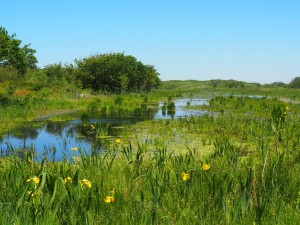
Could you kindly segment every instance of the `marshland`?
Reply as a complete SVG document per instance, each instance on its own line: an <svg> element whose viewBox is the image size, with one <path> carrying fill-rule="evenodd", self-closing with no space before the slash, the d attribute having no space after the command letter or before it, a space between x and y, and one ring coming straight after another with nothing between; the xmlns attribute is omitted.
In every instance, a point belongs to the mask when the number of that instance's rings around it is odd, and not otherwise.
<svg viewBox="0 0 300 225"><path fill-rule="evenodd" d="M91 56L78 61L73 65L51 64L42 69L34 67L34 60L21 65L2 60L0 67L0 155L0 224L218 224L288 224L297 224L300 219L300 135L299 77L294 78L290 83L277 82L269 84L251 83L233 80L181 81L161 81L154 66L145 65L131 56L119 52ZM2 36L6 34L2 28Z"/></svg>

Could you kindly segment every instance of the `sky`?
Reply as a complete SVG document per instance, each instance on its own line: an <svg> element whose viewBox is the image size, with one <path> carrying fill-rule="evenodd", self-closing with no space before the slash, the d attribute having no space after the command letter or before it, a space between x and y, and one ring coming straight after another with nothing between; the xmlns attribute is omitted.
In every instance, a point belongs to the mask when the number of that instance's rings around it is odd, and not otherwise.
<svg viewBox="0 0 300 225"><path fill-rule="evenodd" d="M0 0L0 26L4 27L10 34L16 33L16 38L22 40L22 44L31 44L31 48L35 49L39 68L56 63L74 63L75 59L82 59L96 54L115 53L122 53L133 56L144 64L154 66L160 75L160 80L192 80L231 79L249 82L267 83L280 82L288 83L295 77L300 75L300 1L296 0L149 0L28 0Z"/></svg>

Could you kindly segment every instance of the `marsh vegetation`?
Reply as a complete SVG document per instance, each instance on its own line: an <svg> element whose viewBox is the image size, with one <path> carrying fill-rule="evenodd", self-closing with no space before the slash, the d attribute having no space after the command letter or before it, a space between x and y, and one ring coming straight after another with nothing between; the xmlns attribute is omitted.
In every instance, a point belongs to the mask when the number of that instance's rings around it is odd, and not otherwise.
<svg viewBox="0 0 300 225"><path fill-rule="evenodd" d="M15 35L9 36L5 29L1 28L0 69L0 138L9 148L1 147L0 170L0 224L185 224L298 224L300 219L300 154L299 79L293 79L289 85L279 82L266 85L230 80L190 81L160 81L154 66L144 65L133 57L122 54L103 54L76 61L74 65L53 64L41 69L35 67L34 50L27 45L20 48L20 41L15 39ZM47 132L53 135L39 138L40 146L32 142L38 136ZM20 137L21 144L13 145L8 139ZM85 144L72 140L85 140ZM17 60L14 53L22 57ZM205 100L194 104L200 98ZM74 138L67 140L67 135Z"/></svg>
<svg viewBox="0 0 300 225"><path fill-rule="evenodd" d="M30 224L159 224L213 224L217 221L223 224L285 224L287 220L292 224L296 224L299 219L299 181L298 177L300 161L299 122L299 105L285 102L273 97L265 97L253 98L245 96L219 95L199 105L194 105L187 102L184 108L202 110L215 113L185 116L174 119L142 119L126 125L126 129L121 129L115 134L109 133L107 127L85 117L81 118L84 135L106 140L105 149L99 152L88 152L78 146L68 147L60 162L55 162L46 156L39 160L31 148L23 149L23 155L15 148L9 157L2 157L0 170L2 191L1 200L1 223ZM112 107L125 115L141 115L160 102L170 102L172 98L153 92L145 98L137 96L117 96L123 100L108 96L103 100L95 99L86 103L86 110L102 112ZM57 116L56 120L61 119L70 120L70 116Z"/></svg>

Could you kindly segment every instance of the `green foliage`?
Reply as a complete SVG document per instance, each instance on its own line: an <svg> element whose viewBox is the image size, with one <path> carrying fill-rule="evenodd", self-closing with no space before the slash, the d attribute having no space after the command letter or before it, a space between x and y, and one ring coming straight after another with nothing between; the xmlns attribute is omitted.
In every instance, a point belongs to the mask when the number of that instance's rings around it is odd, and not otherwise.
<svg viewBox="0 0 300 225"><path fill-rule="evenodd" d="M158 77L158 74L153 66L149 66L145 65L138 61L132 56L126 56L120 53L115 53L111 54L96 55L86 58L82 60L77 60L76 62L78 69L77 74L77 78L81 83L83 88L91 88L95 91L100 91L104 92L117 93L132 92L149 91L159 86L160 80Z"/></svg>
<svg viewBox="0 0 300 225"><path fill-rule="evenodd" d="M19 76L16 70L16 69L13 68L9 66L1 66L0 64L0 85L2 82L2 84L6 83L15 82L15 84L18 79L19 81Z"/></svg>
<svg viewBox="0 0 300 225"><path fill-rule="evenodd" d="M124 99L120 96L117 96L114 98L114 102L116 106L122 106L122 104Z"/></svg>
<svg viewBox="0 0 300 225"><path fill-rule="evenodd" d="M283 88L287 87L287 84L286 84L282 82L274 82L270 84L266 84L263 86L267 87L276 88Z"/></svg>
<svg viewBox="0 0 300 225"><path fill-rule="evenodd" d="M7 95L12 96L16 89L16 86L12 85L8 85L10 86L7 86L6 91Z"/></svg>
<svg viewBox="0 0 300 225"><path fill-rule="evenodd" d="M245 82L233 80L211 80L210 83L214 88L218 87L235 88L244 88L246 86L251 85L260 86L260 84L256 83L250 84Z"/></svg>
<svg viewBox="0 0 300 225"><path fill-rule="evenodd" d="M295 77L289 84L288 86L291 88L300 89L300 77Z"/></svg>
<svg viewBox="0 0 300 225"><path fill-rule="evenodd" d="M22 41L15 38L16 36L15 34L11 35L9 35L7 31L4 27L0 27L0 62L1 66L11 66L17 69L18 73L22 75L26 73L28 69L35 69L36 67L37 60L35 56L34 55L36 51L31 48L30 49L30 44L27 44L22 47L21 48L21 43Z"/></svg>
<svg viewBox="0 0 300 225"><path fill-rule="evenodd" d="M66 83L70 83L75 81L75 69L73 65L71 64L65 64L63 67L61 63L57 63L59 64L51 64L46 66L43 70L43 71L46 75L47 76L49 81L60 81L61 83L65 82Z"/></svg>

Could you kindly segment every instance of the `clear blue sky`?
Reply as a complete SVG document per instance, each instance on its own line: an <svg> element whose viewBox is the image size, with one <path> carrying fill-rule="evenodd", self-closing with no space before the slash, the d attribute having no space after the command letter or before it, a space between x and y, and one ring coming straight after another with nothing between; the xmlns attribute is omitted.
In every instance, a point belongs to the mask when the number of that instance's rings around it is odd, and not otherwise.
<svg viewBox="0 0 300 225"><path fill-rule="evenodd" d="M132 55L145 64L154 65L159 73L162 80L180 80L193 79L198 80L221 79L232 79L250 82L269 83L279 81L287 83L293 78L300 75L300 1L296 0L171 0L51 0L8 0L0 2L0 25L6 28L10 34L15 33L23 44L31 43L31 47L37 51L36 55L41 68L48 64L59 63L74 63L74 59L81 59L96 53L123 52L127 55Z"/></svg>

